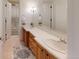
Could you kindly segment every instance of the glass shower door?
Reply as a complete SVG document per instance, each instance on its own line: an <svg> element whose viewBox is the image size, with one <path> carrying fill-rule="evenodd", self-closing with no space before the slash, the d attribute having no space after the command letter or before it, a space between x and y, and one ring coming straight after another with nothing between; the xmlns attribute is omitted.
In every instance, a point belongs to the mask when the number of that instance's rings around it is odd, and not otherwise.
<svg viewBox="0 0 79 59"><path fill-rule="evenodd" d="M14 4L16 5L12 5L12 18L11 23L12 29L11 34L14 35L18 35L19 33L19 4Z"/></svg>

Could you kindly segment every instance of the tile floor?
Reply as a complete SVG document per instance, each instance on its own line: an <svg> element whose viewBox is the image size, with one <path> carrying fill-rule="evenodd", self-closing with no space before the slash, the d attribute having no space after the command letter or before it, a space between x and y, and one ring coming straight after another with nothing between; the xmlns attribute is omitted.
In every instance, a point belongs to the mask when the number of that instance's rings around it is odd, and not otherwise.
<svg viewBox="0 0 79 59"><path fill-rule="evenodd" d="M13 36L5 42L3 50L4 50L3 59L35 59L35 57L28 48L25 47L20 41L18 37L19 36Z"/></svg>

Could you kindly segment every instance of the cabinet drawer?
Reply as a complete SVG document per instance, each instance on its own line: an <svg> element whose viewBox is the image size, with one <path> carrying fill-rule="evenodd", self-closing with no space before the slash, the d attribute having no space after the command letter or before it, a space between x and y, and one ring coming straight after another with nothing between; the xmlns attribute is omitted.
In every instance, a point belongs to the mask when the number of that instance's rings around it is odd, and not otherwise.
<svg viewBox="0 0 79 59"><path fill-rule="evenodd" d="M38 47L38 59L45 59L45 53L44 49L42 49Z"/></svg>

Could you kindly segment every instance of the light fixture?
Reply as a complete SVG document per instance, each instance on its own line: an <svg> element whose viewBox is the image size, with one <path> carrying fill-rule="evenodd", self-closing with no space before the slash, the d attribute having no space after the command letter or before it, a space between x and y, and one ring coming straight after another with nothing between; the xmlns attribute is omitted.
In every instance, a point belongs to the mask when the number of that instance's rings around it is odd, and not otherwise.
<svg viewBox="0 0 79 59"><path fill-rule="evenodd" d="M26 7L26 11L30 14L36 14L37 12L37 6L35 2L28 2Z"/></svg>

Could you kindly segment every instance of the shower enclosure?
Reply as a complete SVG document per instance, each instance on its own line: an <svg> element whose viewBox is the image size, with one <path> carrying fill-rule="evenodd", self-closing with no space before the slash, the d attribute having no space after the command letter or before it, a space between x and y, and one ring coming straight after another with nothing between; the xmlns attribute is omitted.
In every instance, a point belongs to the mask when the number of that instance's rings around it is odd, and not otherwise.
<svg viewBox="0 0 79 59"><path fill-rule="evenodd" d="M18 35L19 33L19 4L12 4L12 12L11 25L11 34L14 35Z"/></svg>
<svg viewBox="0 0 79 59"><path fill-rule="evenodd" d="M19 4L11 4L10 2L6 1L5 3L4 10L4 14L3 27L3 34L4 32L3 37L4 41L8 39L13 35L18 35L20 31L19 28L20 28L19 25Z"/></svg>

